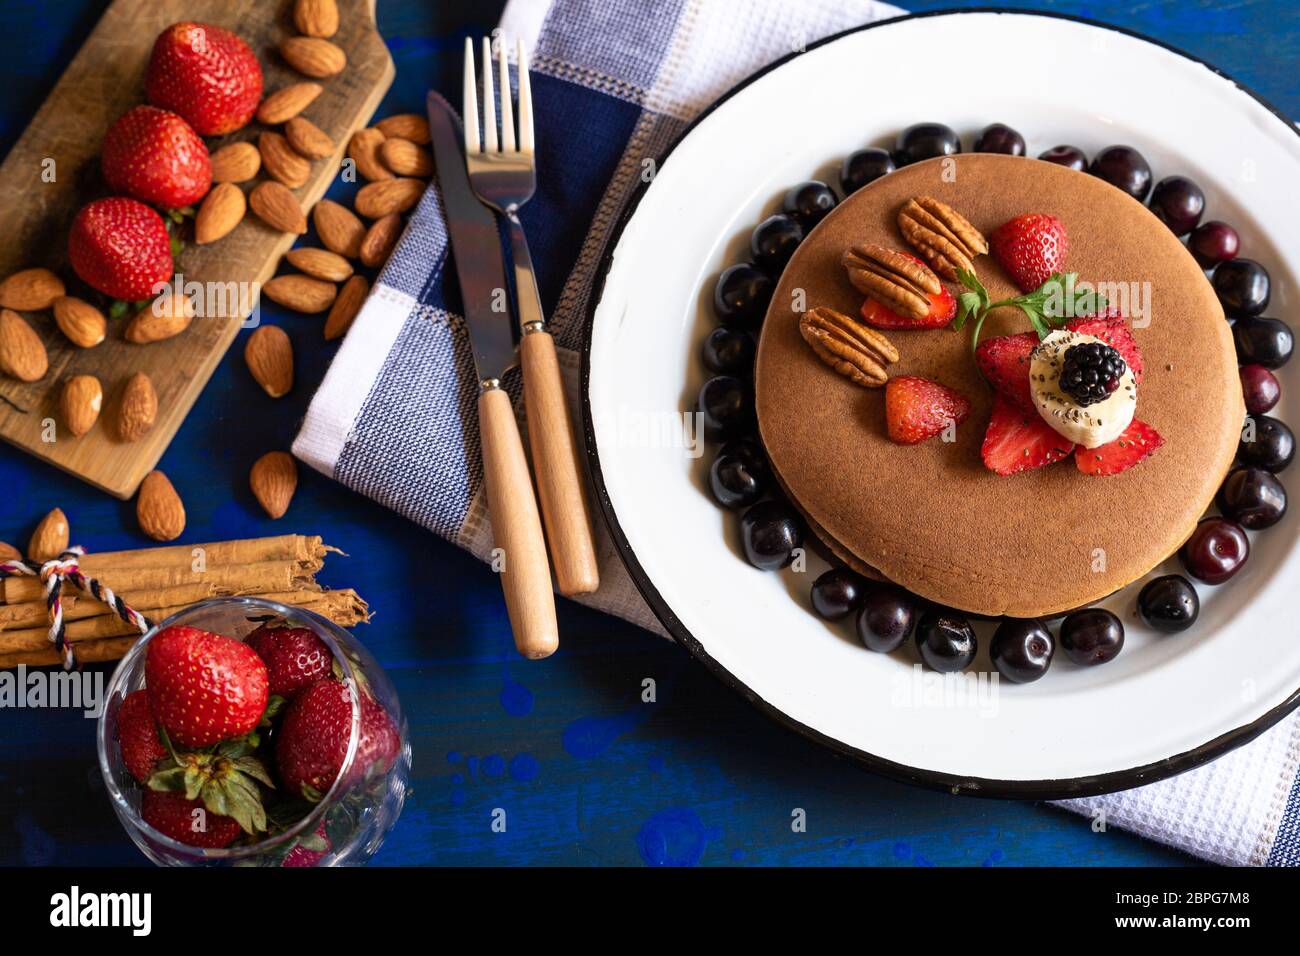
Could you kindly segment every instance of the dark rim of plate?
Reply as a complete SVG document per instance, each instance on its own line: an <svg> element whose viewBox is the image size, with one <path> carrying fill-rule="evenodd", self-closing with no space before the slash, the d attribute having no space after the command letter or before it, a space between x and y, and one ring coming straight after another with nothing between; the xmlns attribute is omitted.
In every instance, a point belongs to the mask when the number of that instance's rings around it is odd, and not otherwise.
<svg viewBox="0 0 1300 956"><path fill-rule="evenodd" d="M624 208L598 265L596 282L585 319L581 352L580 388L586 453L600 508L629 574L646 602L672 637L726 685L742 695L769 718L872 771L897 780L937 790L988 797L1049 800L1085 797L1138 787L1193 769L1253 740L1300 705L1300 688L1256 720L1227 732L1191 750L1136 768L1072 778L1033 780L1008 780L957 775L914 767L876 756L821 733L771 705L711 657L703 645L680 621L652 583L629 544L607 493L595 439L590 402L591 343L595 313L602 299L611 261L624 231L652 182L641 182ZM749 76L715 101L683 130L660 160L661 167L681 142L708 116L743 89L803 53L855 33L931 17L994 13L1071 21L1132 37L1186 58L1225 79L1277 117L1294 134L1300 137L1300 129L1264 98L1223 71L1176 46L1112 24L1068 14L997 7L934 10L883 20L848 29L809 44L805 51L787 55Z"/></svg>

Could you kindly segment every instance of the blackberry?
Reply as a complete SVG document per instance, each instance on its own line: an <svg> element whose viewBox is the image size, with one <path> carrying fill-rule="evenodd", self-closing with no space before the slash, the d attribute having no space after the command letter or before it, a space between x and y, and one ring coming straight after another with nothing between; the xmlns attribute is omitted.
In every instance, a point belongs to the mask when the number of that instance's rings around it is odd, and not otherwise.
<svg viewBox="0 0 1300 956"><path fill-rule="evenodd" d="M1087 406L1104 400L1119 387L1120 381L1127 368L1126 363L1116 349L1099 342L1091 342L1072 346L1065 352L1060 381L1061 388L1081 406Z"/></svg>

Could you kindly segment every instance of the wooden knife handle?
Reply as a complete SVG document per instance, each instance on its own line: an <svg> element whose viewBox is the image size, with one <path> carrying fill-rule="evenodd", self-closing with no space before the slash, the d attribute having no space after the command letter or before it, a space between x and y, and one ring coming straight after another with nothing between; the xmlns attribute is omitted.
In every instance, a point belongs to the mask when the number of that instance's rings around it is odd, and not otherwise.
<svg viewBox="0 0 1300 956"><path fill-rule="evenodd" d="M520 343L529 439L538 489L557 585L561 595L570 596L594 592L599 586L599 572L593 535L591 514L580 467L554 340L547 331L525 331Z"/></svg>
<svg viewBox="0 0 1300 956"><path fill-rule="evenodd" d="M506 392L497 387L485 389L477 400L484 472L495 548L500 549L502 585L516 646L520 654L532 660L547 657L558 648L558 629L547 552L530 475L511 401Z"/></svg>

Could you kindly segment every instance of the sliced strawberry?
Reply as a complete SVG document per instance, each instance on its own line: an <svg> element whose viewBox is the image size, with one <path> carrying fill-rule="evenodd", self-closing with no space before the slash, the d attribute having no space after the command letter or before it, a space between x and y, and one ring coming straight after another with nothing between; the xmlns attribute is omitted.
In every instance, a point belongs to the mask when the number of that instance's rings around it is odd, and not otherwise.
<svg viewBox="0 0 1300 956"><path fill-rule="evenodd" d="M1028 410L1034 410L1029 378L1030 361L1028 357L1040 340L1034 332L1028 332L988 339L980 343L975 354L977 364L996 392L1019 407Z"/></svg>
<svg viewBox="0 0 1300 956"><path fill-rule="evenodd" d="M916 444L937 435L950 425L958 425L968 417L971 405L966 396L939 383L915 376L901 376L890 379L886 385L885 406L888 436L899 444Z"/></svg>
<svg viewBox="0 0 1300 956"><path fill-rule="evenodd" d="M862 318L874 328L895 330L902 329L933 329L946 327L956 313L956 299L946 287L941 287L940 292L929 295L930 311L924 318L918 320L899 315L877 301L869 299L864 302L861 311Z"/></svg>
<svg viewBox="0 0 1300 956"><path fill-rule="evenodd" d="M1074 456L1078 470L1088 475L1108 476L1121 473L1144 459L1163 445L1163 439L1154 428L1138 420L1134 419L1120 436L1113 441L1095 448L1079 448Z"/></svg>
<svg viewBox="0 0 1300 956"><path fill-rule="evenodd" d="M1057 217L1042 213L1029 213L1014 218L996 229L990 237L991 250L994 257L1021 291L1027 293L1038 288L1054 273L1062 270L1068 250L1068 238L1063 224Z"/></svg>
<svg viewBox="0 0 1300 956"><path fill-rule="evenodd" d="M1143 363L1140 351L1132 334L1122 314L1111 307L1096 316L1085 317L1072 320L1066 326L1067 330L1095 337L1117 350L1134 374L1135 382L1141 383L1143 375Z"/></svg>
<svg viewBox="0 0 1300 956"><path fill-rule="evenodd" d="M995 398L990 420L982 448L982 457L986 467L1000 475L1010 475L1038 468L1066 458L1074 449L1074 444L1066 440L1046 423L1036 411L1021 409L998 394Z"/></svg>

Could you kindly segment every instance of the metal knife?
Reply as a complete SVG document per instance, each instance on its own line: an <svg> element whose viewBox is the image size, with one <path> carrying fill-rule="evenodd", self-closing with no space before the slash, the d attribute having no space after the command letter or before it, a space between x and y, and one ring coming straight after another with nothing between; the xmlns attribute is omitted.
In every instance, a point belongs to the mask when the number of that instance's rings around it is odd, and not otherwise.
<svg viewBox="0 0 1300 956"><path fill-rule="evenodd" d="M535 493L512 404L501 384L501 376L518 362L509 311L501 240L495 215L475 197L469 186L459 120L446 100L432 90L427 97L427 112L441 193L479 385L478 408L484 478L503 588L516 646L522 655L533 660L551 655L558 646L558 631L549 562Z"/></svg>

